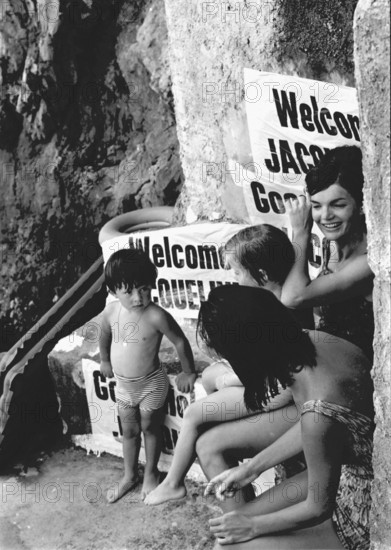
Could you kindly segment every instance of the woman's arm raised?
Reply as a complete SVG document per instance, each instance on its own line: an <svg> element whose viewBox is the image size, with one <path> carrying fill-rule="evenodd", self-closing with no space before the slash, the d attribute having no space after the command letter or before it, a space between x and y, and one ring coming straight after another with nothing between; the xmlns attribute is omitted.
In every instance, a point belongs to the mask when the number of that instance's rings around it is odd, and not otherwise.
<svg viewBox="0 0 391 550"><path fill-rule="evenodd" d="M286 210L289 215L293 231L292 240L295 246L295 262L283 286L281 300L287 307L296 308L314 307L329 303L338 302L357 295L365 295L371 293L374 274L369 267L366 254L361 255L352 259L339 271L311 280L308 273L308 255L312 222L309 197L300 196L297 201L286 201Z"/></svg>
<svg viewBox="0 0 391 550"><path fill-rule="evenodd" d="M298 286L291 286L290 281L290 273L284 284L281 301L288 307L298 308L303 307L312 307L345 300L358 295L366 295L371 293L374 275L369 266L366 255L362 255L353 259L343 268L337 272L326 275L315 279L299 290Z"/></svg>

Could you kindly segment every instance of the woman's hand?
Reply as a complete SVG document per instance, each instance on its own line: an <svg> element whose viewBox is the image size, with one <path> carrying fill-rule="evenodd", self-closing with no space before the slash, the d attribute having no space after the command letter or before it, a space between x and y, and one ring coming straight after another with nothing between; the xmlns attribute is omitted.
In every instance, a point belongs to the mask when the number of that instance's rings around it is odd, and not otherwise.
<svg viewBox="0 0 391 550"><path fill-rule="evenodd" d="M223 501L227 498L233 497L238 490L248 485L257 478L259 474L251 472L248 467L248 464L243 464L234 468L226 470L220 474L211 479L207 485L204 494L205 497L215 492L216 499Z"/></svg>
<svg viewBox="0 0 391 550"><path fill-rule="evenodd" d="M293 235L300 233L310 233L313 223L310 199L308 193L299 195L297 199L290 199L284 202L287 214L288 214L293 233Z"/></svg>
<svg viewBox="0 0 391 550"><path fill-rule="evenodd" d="M221 545L231 544L250 540L257 536L253 517L249 516L233 511L216 518L209 520L210 530L217 539L217 542Z"/></svg>

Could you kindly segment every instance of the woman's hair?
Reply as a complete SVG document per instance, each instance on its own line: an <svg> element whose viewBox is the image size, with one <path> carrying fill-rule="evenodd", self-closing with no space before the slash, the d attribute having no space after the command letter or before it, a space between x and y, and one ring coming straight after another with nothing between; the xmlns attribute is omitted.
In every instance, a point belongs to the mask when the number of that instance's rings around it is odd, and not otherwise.
<svg viewBox="0 0 391 550"><path fill-rule="evenodd" d="M140 249L132 248L134 249L125 249L119 250L111 255L108 260L105 267L105 280L107 285L111 292L115 293L117 289L124 288L129 291L134 287L145 285L149 285L155 287L157 276L157 269L146 253Z"/></svg>
<svg viewBox="0 0 391 550"><path fill-rule="evenodd" d="M316 366L316 353L315 348L307 333L303 331L290 312L271 292L260 288L234 285L225 285L211 290L207 300L201 304L198 321L197 333L204 342L220 356L227 359L245 387L244 398L246 406L249 410L261 410L271 398L279 393L278 381L284 389L293 382L293 373L299 372L303 366Z"/></svg>
<svg viewBox="0 0 391 550"><path fill-rule="evenodd" d="M228 240L222 254L233 253L238 261L251 275L261 287L265 283L259 270L264 270L271 281L283 284L295 261L295 255L293 246L286 234L281 230L269 224L262 224L244 228Z"/></svg>
<svg viewBox="0 0 391 550"><path fill-rule="evenodd" d="M346 189L356 201L358 208L362 207L363 199L363 190L364 180L362 168L362 154L360 149L356 146L341 146L328 151L319 162L319 163L310 170L305 178L308 192L311 196L323 190L336 183Z"/></svg>

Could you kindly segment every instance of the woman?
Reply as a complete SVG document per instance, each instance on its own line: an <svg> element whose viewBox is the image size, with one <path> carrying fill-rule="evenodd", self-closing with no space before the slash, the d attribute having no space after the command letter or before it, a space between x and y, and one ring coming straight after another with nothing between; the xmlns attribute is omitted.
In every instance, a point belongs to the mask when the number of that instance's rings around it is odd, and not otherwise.
<svg viewBox="0 0 391 550"><path fill-rule="evenodd" d="M354 146L344 146L330 150L306 176L307 189L309 196L302 195L296 200L287 201L286 207L291 222L296 253L296 261L283 287L282 301L287 307L296 308L320 306L318 312L319 317L318 328L328 333L345 339L361 347L371 361L373 356L372 344L374 329L372 302L373 274L368 264L366 230L364 216L362 211L363 191L362 157L360 149ZM323 269L319 277L312 281L309 279L307 259L313 221L318 225L326 240Z"/></svg>
<svg viewBox="0 0 391 550"><path fill-rule="evenodd" d="M261 289L246 287L224 286L212 290L206 302L202 304L199 319L199 333L208 346L229 362L244 385L244 398L247 408L260 411L279 390L279 385L290 388L295 403L301 412L300 421L289 427L283 414L269 419L269 426L252 424L251 429L246 428L244 420L219 425L210 429L197 440L197 452L202 466L210 481L205 494L215 492L229 512L209 522L219 544L224 545L257 539L234 549L347 548L353 550L369 548L369 534L368 517L370 502L372 433L373 429L372 393L368 359L357 346L337 337L331 345L325 333L317 331L303 331L286 308L272 294ZM296 454L302 449L306 458L307 470L283 482L250 503L244 491L263 471ZM237 459L254 456L248 463L237 466ZM225 452L220 452L222 441Z"/></svg>

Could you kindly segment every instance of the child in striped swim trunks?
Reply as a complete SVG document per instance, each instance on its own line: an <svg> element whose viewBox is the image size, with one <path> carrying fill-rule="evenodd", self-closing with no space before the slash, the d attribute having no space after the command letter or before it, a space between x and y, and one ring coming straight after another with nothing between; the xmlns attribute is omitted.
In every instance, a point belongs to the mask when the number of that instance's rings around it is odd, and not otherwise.
<svg viewBox="0 0 391 550"><path fill-rule="evenodd" d="M161 450L162 438L161 427L164 415L164 405L168 390L168 378L160 363L158 352L164 334L175 346L184 371L175 380L180 391L187 392L192 390L196 376L192 351L189 342L180 327L169 313L151 301L151 289L156 285L157 269L144 251L137 249L124 249L116 252L110 257L105 267L105 280L110 291L118 300L107 305L103 313L100 340L101 373L108 378L115 377L117 383L116 390L116 398L123 434L124 476L114 488L109 489L107 496L108 503L114 502L138 485L138 460L140 445L141 431L144 436L146 460L143 484L141 494L142 499L159 484L159 472L157 466Z"/></svg>

